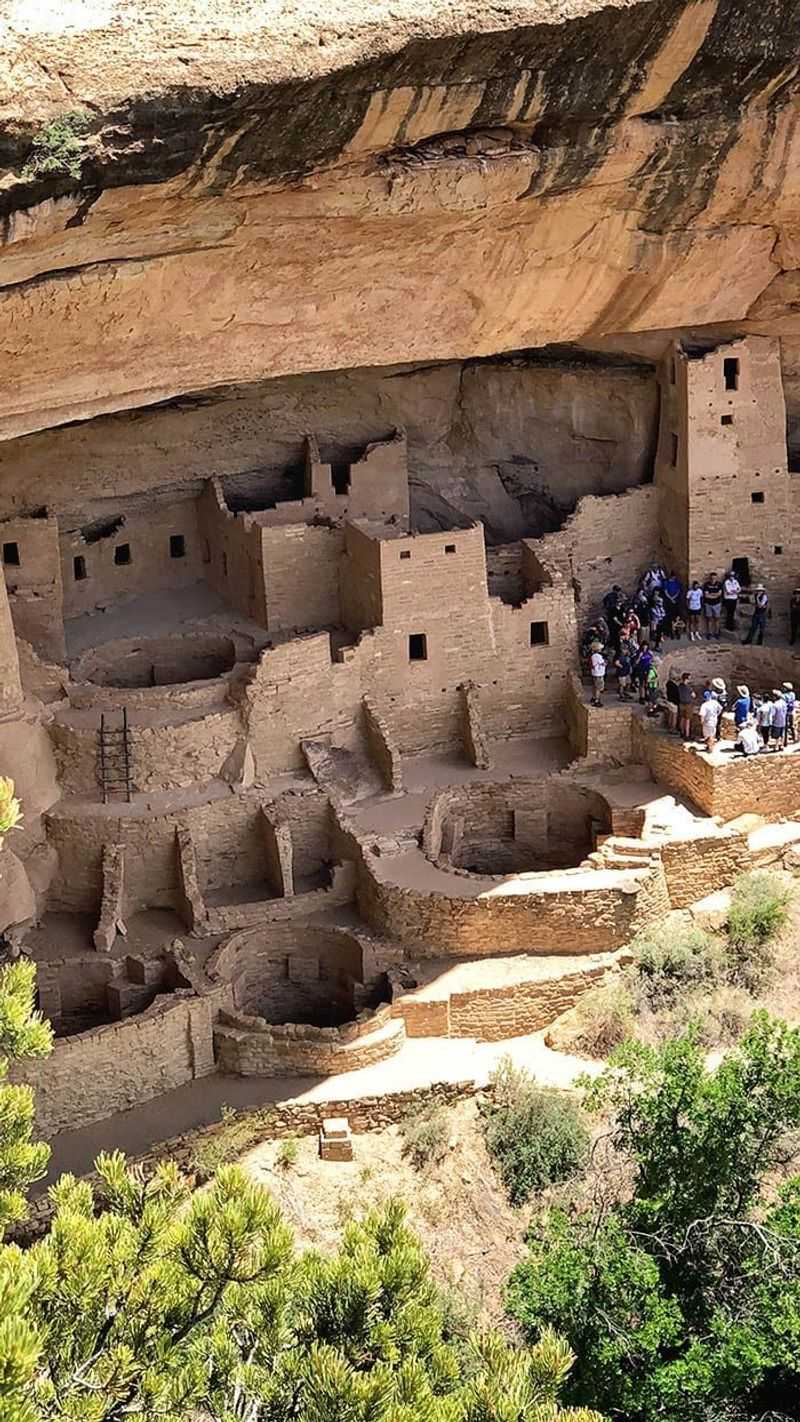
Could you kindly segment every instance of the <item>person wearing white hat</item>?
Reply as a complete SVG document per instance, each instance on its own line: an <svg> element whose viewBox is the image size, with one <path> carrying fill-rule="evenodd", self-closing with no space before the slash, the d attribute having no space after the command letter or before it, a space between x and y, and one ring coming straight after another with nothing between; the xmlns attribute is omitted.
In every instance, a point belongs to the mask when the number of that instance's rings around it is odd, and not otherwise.
<svg viewBox="0 0 800 1422"><path fill-rule="evenodd" d="M758 583L754 590L754 607L750 627L742 645L749 645L755 641L758 645L763 645L766 622L769 615L769 598L763 584Z"/></svg>

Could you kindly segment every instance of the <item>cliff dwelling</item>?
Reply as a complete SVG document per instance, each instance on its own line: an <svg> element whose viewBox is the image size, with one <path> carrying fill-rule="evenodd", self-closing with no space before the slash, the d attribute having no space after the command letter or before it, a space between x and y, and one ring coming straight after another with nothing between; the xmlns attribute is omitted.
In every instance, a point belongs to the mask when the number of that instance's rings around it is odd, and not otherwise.
<svg viewBox="0 0 800 1422"><path fill-rule="evenodd" d="M99 94L85 49L62 33L35 39L41 70L2 104L0 269L4 370L0 385L0 773L14 778L24 817L0 848L0 925L4 951L36 961L40 1007L58 1029L53 1056L17 1069L36 1086L40 1130L57 1136L214 1074L286 1080L346 1074L404 1054L411 1039L496 1041L541 1031L617 967L642 929L725 888L749 866L782 862L800 835L800 740L753 759L738 751L733 689L799 687L800 420L796 129L790 123L791 7L776 0L745 54L728 5L567 3L558 19L513 5L492 34L449 30L443 6L424 0L425 25L388 17L384 33L330 34L309 52L243 33L237 62L154 7L158 62L150 84L123 34ZM597 629L617 586L632 599L654 568L688 589L736 573L736 621L695 639L688 602L656 638L654 679L629 701ZM701 74L717 66L730 75L731 141L718 165L698 137ZM44 60L66 54L78 112L67 159L37 157L64 102ZM695 702L683 738L670 723L667 684L688 672ZM731 692L711 738L697 717L711 678Z"/></svg>

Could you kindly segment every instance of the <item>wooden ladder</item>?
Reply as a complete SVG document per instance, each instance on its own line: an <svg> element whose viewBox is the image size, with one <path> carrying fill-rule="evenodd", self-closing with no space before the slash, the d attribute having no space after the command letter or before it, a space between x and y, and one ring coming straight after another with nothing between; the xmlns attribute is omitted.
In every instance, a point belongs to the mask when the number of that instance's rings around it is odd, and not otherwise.
<svg viewBox="0 0 800 1422"><path fill-rule="evenodd" d="M132 794L131 771L131 735L129 729L127 707L122 709L122 725L117 727L107 726L105 713L101 713L99 737L100 763L100 775L103 803L108 803L110 797L121 794L130 803Z"/></svg>

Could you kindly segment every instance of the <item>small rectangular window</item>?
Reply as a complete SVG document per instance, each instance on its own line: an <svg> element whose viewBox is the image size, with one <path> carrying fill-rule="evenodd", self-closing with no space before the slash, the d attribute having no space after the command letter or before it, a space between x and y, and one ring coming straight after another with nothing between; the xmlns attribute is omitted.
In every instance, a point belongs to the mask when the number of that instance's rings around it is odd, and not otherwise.
<svg viewBox="0 0 800 1422"><path fill-rule="evenodd" d="M452 544L447 544L444 549L445 554L456 554L456 545Z"/></svg>
<svg viewBox="0 0 800 1422"><path fill-rule="evenodd" d="M87 574L85 557L81 555L76 555L73 559L73 572L75 581L81 581L87 579Z"/></svg>
<svg viewBox="0 0 800 1422"><path fill-rule="evenodd" d="M733 426L733 417L730 413L722 416L720 422L722 426Z"/></svg>
<svg viewBox="0 0 800 1422"><path fill-rule="evenodd" d="M174 559L185 557L185 539L183 534L175 534L170 536L170 557Z"/></svg>
<svg viewBox="0 0 800 1422"><path fill-rule="evenodd" d="M778 556L783 555L783 545L774 545L774 554Z"/></svg>
<svg viewBox="0 0 800 1422"><path fill-rule="evenodd" d="M763 504L765 501L765 497L763 491L755 491L751 493L751 502L754 504Z"/></svg>
<svg viewBox="0 0 800 1422"><path fill-rule="evenodd" d="M725 390L734 391L738 390L739 374L739 360L736 358L725 358L723 362L723 367Z"/></svg>
<svg viewBox="0 0 800 1422"><path fill-rule="evenodd" d="M331 466L331 476L333 488L336 495L340 496L344 495L349 491L351 483L351 465L348 463L333 463Z"/></svg>
<svg viewBox="0 0 800 1422"><path fill-rule="evenodd" d="M410 634L409 639L409 660L427 660L427 638L425 634Z"/></svg>
<svg viewBox="0 0 800 1422"><path fill-rule="evenodd" d="M116 546L114 552L114 561L115 565L127 565L131 563L131 551L129 543L124 543Z"/></svg>
<svg viewBox="0 0 800 1422"><path fill-rule="evenodd" d="M3 564L10 566L20 566L20 560L19 547L17 542L7 542L3 544Z"/></svg>
<svg viewBox="0 0 800 1422"><path fill-rule="evenodd" d="M530 625L530 646L549 645L549 630L547 622L532 622Z"/></svg>
<svg viewBox="0 0 800 1422"><path fill-rule="evenodd" d="M402 550L399 555L401 560L405 560L410 559L412 553L408 550Z"/></svg>
<svg viewBox="0 0 800 1422"><path fill-rule="evenodd" d="M671 433L671 464L673 468L677 466L679 447L679 436L675 433Z"/></svg>

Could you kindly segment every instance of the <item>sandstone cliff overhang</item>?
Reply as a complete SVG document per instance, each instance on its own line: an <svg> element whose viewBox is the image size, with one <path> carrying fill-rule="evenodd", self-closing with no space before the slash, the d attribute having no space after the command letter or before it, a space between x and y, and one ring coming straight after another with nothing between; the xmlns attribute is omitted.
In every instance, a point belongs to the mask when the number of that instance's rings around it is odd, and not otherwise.
<svg viewBox="0 0 800 1422"><path fill-rule="evenodd" d="M6 34L0 42L0 331L4 356L0 398L0 437L280 373L479 355L559 341L714 323L792 335L799 274L796 0L656 0L602 5L593 0L487 6L438 0L265 4L64 3L32 8L4 0ZM52 124L75 123L65 145Z"/></svg>

